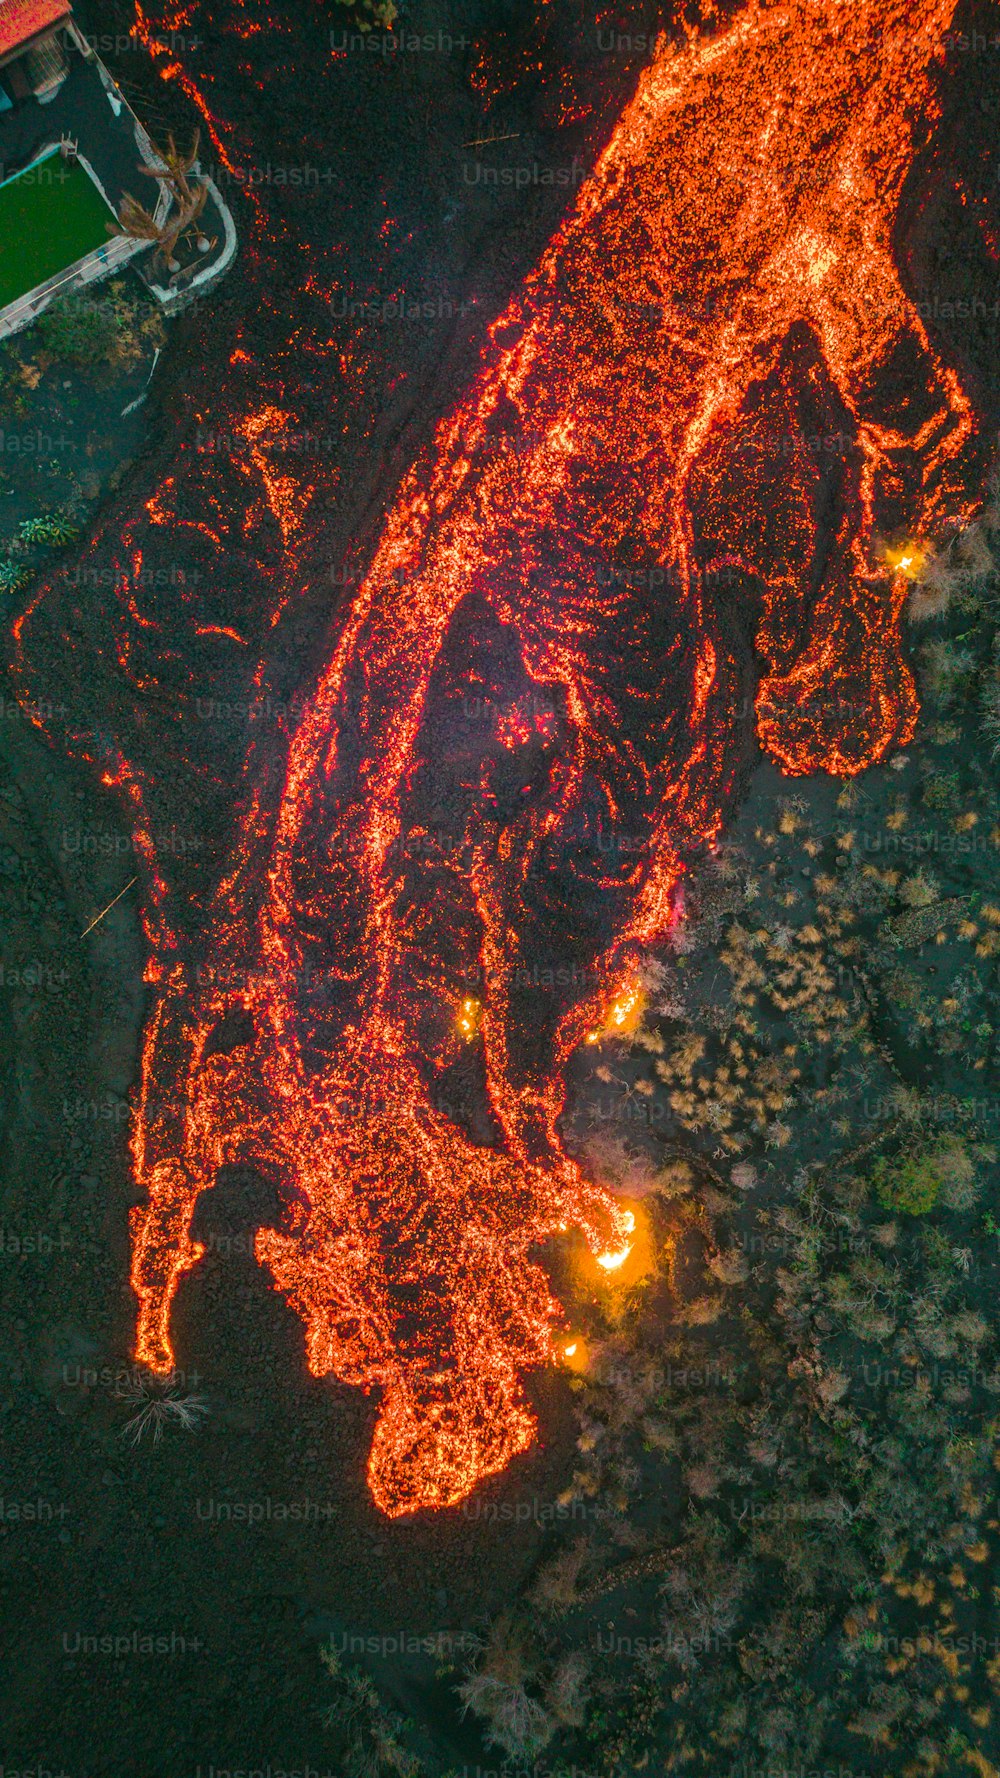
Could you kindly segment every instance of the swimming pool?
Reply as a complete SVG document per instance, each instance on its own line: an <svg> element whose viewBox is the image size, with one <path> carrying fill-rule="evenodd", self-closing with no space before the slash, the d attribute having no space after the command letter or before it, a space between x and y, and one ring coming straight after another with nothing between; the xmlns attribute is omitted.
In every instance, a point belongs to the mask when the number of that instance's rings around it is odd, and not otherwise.
<svg viewBox="0 0 1000 1778"><path fill-rule="evenodd" d="M109 242L107 224L115 218L109 205L82 163L67 160L54 150L0 185L0 310Z"/></svg>

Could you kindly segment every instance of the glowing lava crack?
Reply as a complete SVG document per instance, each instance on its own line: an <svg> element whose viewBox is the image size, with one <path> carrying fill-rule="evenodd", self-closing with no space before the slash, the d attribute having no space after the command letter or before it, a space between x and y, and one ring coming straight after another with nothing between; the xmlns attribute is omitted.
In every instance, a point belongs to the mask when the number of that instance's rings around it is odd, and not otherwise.
<svg viewBox="0 0 1000 1778"><path fill-rule="evenodd" d="M916 700L898 637L906 570L886 571L875 529L925 531L967 509L973 417L953 373L939 362L895 268L891 243L901 189L933 105L932 75L955 0L803 0L747 11L720 37L658 51L578 202L525 289L496 324L482 374L405 481L327 667L292 740L262 910L247 922L250 833L219 896L212 954L231 959L240 987L197 990L166 955L155 969L157 1005L147 1033L134 1166L149 1201L132 1214L139 1359L161 1372L173 1366L169 1311L181 1274L200 1257L190 1232L195 1201L225 1162L256 1162L283 1182L283 1226L257 1232L256 1252L305 1323L309 1369L379 1392L369 1476L374 1499L390 1515L457 1502L534 1438L521 1377L550 1358L559 1311L533 1250L548 1236L577 1225L610 1271L628 1243L630 1213L581 1175L559 1143L565 1072L571 1052L626 1023L640 952L666 932L683 861L716 833L738 758L737 715L748 672L746 614L764 672L757 696L758 735L786 771L856 773L912 733ZM575 838L587 822L642 840L599 871ZM489 720L460 729L455 690L476 670ZM212 1037L236 1008L253 1034L225 1047ZM449 780L444 735L466 760ZM181 1122L159 1109L183 1100Z"/></svg>

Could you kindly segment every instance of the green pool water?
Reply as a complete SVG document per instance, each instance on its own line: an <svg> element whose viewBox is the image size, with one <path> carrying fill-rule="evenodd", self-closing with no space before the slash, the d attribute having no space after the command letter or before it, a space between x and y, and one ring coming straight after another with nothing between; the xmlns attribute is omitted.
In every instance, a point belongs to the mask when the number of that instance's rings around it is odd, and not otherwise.
<svg viewBox="0 0 1000 1778"><path fill-rule="evenodd" d="M0 310L110 240L105 224L113 219L110 209L83 167L53 154L0 185Z"/></svg>

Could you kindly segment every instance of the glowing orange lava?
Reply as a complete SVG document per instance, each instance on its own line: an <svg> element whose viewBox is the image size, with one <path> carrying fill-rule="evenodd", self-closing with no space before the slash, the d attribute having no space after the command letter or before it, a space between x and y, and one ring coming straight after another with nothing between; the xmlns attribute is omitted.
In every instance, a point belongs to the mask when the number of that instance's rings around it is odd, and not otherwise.
<svg viewBox="0 0 1000 1778"><path fill-rule="evenodd" d="M888 568L875 533L920 536L966 509L972 414L953 373L940 363L894 266L893 235L901 189L933 105L932 76L955 0L796 0L748 8L723 35L659 50L578 201L526 287L495 325L481 375L405 480L326 667L292 736L265 884L252 880L261 817L256 801L219 897L210 944L220 986L197 989L164 945L149 971L157 1001L146 1035L134 1168L149 1201L132 1213L139 1359L161 1373L174 1366L169 1314L180 1277L201 1255L190 1233L195 1200L226 1162L258 1163L284 1183L284 1222L257 1232L256 1253L303 1320L309 1369L379 1392L369 1485L386 1514L453 1505L531 1444L536 1426L521 1389L524 1372L553 1358L558 1311L536 1251L544 1239L578 1226L606 1271L625 1263L634 1215L581 1175L559 1141L566 1063L576 1047L629 1029L640 953L668 929L683 862L716 834L738 760L737 719L753 640L765 668L756 699L759 738L786 771L857 773L912 733L916 704L898 633L907 567ZM291 553L301 532L293 462L271 467L257 441L283 418L268 407L242 431ZM583 860L577 836L583 816L607 834L642 837L610 859ZM485 722L462 721L461 686L489 684ZM211 1040L236 1008L254 1033L226 1046Z"/></svg>

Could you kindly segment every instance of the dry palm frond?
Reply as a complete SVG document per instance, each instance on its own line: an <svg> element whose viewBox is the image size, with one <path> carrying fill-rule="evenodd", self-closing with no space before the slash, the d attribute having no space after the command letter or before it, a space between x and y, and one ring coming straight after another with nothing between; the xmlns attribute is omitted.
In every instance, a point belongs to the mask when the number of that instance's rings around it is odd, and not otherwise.
<svg viewBox="0 0 1000 1778"><path fill-rule="evenodd" d="M171 259L180 236L201 216L207 201L208 194L206 186L201 186L192 195L189 201L182 204L169 222L163 234L161 249L167 258Z"/></svg>
<svg viewBox="0 0 1000 1778"><path fill-rule="evenodd" d="M166 1427L173 1426L186 1430L194 1430L209 1410L204 1398L183 1391L172 1377L164 1380L136 1375L121 1380L115 1392L117 1397L129 1403L135 1410L121 1429L121 1436L133 1445L141 1444L148 1432L153 1446L159 1443Z"/></svg>
<svg viewBox="0 0 1000 1778"><path fill-rule="evenodd" d="M107 233L117 237L126 237L159 242L163 231L151 213L130 194L126 192L121 201L117 223L106 223Z"/></svg>
<svg viewBox="0 0 1000 1778"><path fill-rule="evenodd" d="M153 242L157 244L159 255L168 263L172 261L179 238L201 215L207 200L207 188L203 183L193 187L188 178L198 159L200 132L196 130L189 153L179 151L172 133L168 135L166 148L154 147L154 164L139 162L139 170L167 187L176 209L166 222L158 223L154 215L127 192L120 205L118 225L108 224L108 231L114 235Z"/></svg>
<svg viewBox="0 0 1000 1778"><path fill-rule="evenodd" d="M172 133L168 134L166 149L153 145L157 164L139 163L139 170L151 177L159 179L169 187L180 204L190 203L194 196L188 177L197 162L200 142L200 131L196 129L189 154L185 155L178 150Z"/></svg>
<svg viewBox="0 0 1000 1778"><path fill-rule="evenodd" d="M129 193L124 194L120 205L118 223L106 225L109 233L116 237L136 239L156 243L160 256L168 262L172 261L179 237L202 215L208 196L207 188L202 185L193 190L187 187L187 197L182 199L175 193L178 207L167 221L159 223L153 215Z"/></svg>

